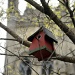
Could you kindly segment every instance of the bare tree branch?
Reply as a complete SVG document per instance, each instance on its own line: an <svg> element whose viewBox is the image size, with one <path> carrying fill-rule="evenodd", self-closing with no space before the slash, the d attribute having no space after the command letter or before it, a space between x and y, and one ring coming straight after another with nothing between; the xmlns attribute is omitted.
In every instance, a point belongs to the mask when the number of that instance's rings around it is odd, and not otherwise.
<svg viewBox="0 0 75 75"><path fill-rule="evenodd" d="M24 0L29 3L37 9L41 11L43 14L44 12L44 8L34 1L32 0Z"/></svg>
<svg viewBox="0 0 75 75"><path fill-rule="evenodd" d="M54 59L62 61L71 63L75 63L75 57L62 56L58 54L57 53L56 57L52 57L51 59ZM0 47L1 47L6 50L10 52L11 53L13 54L6 54L0 53L0 55L13 56L19 57L20 60L20 57L27 57L36 58L33 56L19 56L15 54L7 49L1 46Z"/></svg>
<svg viewBox="0 0 75 75"><path fill-rule="evenodd" d="M14 32L4 25L0 22L0 27L2 28L15 38L15 40L19 42L19 43L24 45L25 46L29 47L30 45L30 43L24 40L20 37Z"/></svg>
<svg viewBox="0 0 75 75"><path fill-rule="evenodd" d="M16 39L4 38L0 38L0 40L6 40L17 41Z"/></svg>
<svg viewBox="0 0 75 75"><path fill-rule="evenodd" d="M75 44L75 34L72 32L74 31L72 31L61 21L60 20L49 7L48 4L44 1L46 0L41 0L41 2L43 6L43 7L38 4L32 0L26 0L27 2L31 4L40 11L44 13L50 17L61 29L62 30L64 31L67 36L71 39L74 44ZM7 27L2 24L1 22L0 25L1 29L2 28L15 38L17 41L25 46L29 47L30 45L30 43L29 42L24 40L11 30ZM75 63L75 58L71 59L73 58L61 56L56 56L58 57L54 58L62 61L67 62Z"/></svg>
<svg viewBox="0 0 75 75"><path fill-rule="evenodd" d="M25 46L29 47L30 45L30 43L26 41L21 38L11 30L7 27L5 26L1 23L0 22L0 26L5 30L11 35L19 42ZM75 63L75 58L71 57L63 56L59 55L58 57L58 55L54 58L52 59L55 59L60 60L66 62ZM23 44L22 42L23 40Z"/></svg>
<svg viewBox="0 0 75 75"><path fill-rule="evenodd" d="M70 15L70 17L75 28L75 21L73 13L74 10L72 11L69 5L69 0L63 0L63 1L65 5L64 5L67 9Z"/></svg>
<svg viewBox="0 0 75 75"><path fill-rule="evenodd" d="M42 3L43 7L36 3L35 1L32 0L24 0L34 6L35 8L42 12L42 13L44 13L47 15L55 22L55 24L57 24L61 30L65 32L64 32L72 41L75 44L75 35L74 32L70 29L55 15L54 12L49 8L48 4L45 2L45 0L41 0L41 3ZM44 7L44 8L43 7Z"/></svg>
<svg viewBox="0 0 75 75"><path fill-rule="evenodd" d="M54 59L66 62L75 63L75 57L70 57L66 56L56 55L58 56L51 58Z"/></svg>
<svg viewBox="0 0 75 75"><path fill-rule="evenodd" d="M16 55L10 54L8 54L0 53L0 55L10 56L14 57L12 56L16 56ZM20 54L19 57L24 57L35 58L34 56L22 56ZM17 55L17 56L18 56L18 55Z"/></svg>
<svg viewBox="0 0 75 75"><path fill-rule="evenodd" d="M73 10L74 13L75 9L75 7Z"/></svg>
<svg viewBox="0 0 75 75"><path fill-rule="evenodd" d="M35 68L33 68L26 62L17 55L12 52L9 50L1 46L0 47L8 51L14 55L15 56L26 64L38 75L40 74L36 73L38 72L33 69Z"/></svg>
<svg viewBox="0 0 75 75"><path fill-rule="evenodd" d="M58 0L61 4L65 5L62 1Z"/></svg>

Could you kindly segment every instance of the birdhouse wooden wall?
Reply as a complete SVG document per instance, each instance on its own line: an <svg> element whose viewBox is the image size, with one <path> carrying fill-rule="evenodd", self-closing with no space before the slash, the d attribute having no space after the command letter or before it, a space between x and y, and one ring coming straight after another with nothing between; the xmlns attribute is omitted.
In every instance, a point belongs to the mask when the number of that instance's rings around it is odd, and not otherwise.
<svg viewBox="0 0 75 75"><path fill-rule="evenodd" d="M28 38L28 40L32 42L32 44L31 44L29 49L30 51L29 50L29 55L32 55L36 57L36 59L37 57L39 61L47 59L53 52L55 53L54 49L55 51L53 43L54 41L57 42L55 38L51 32L45 28L41 28L43 29L40 29ZM53 57L55 55L54 53Z"/></svg>
<svg viewBox="0 0 75 75"><path fill-rule="evenodd" d="M54 50L53 43L52 41L46 40L49 38L45 38L45 33L42 31L38 33L34 38L31 45L29 50L34 53L32 53L36 58L37 56L38 60L41 60L46 58L50 56L51 53L49 53L53 51L51 50ZM46 48L50 51L45 51L47 50L44 48ZM41 51L40 52L40 50L41 50ZM35 51L37 52L34 52Z"/></svg>
<svg viewBox="0 0 75 75"><path fill-rule="evenodd" d="M35 36L33 40L29 50L33 50L37 48L39 48L39 45L41 47L45 45L45 41L44 38L45 34L42 32L41 32Z"/></svg>

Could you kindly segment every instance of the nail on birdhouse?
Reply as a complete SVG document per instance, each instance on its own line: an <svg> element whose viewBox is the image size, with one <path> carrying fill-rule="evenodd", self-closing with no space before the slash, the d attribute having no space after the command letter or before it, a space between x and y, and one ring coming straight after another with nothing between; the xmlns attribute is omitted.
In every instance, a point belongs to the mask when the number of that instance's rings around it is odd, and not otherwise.
<svg viewBox="0 0 75 75"><path fill-rule="evenodd" d="M54 42L57 43L57 41L55 37L52 33L51 31L49 31L49 30L42 26L42 27L39 28L35 33L30 36L30 37L28 37L28 41L32 42L29 49L29 55L32 55L35 56L36 58L38 58L39 61L47 59L48 57L50 57L51 54L53 53L53 55L52 56L55 56L55 48L54 48ZM54 52L54 53L53 53Z"/></svg>

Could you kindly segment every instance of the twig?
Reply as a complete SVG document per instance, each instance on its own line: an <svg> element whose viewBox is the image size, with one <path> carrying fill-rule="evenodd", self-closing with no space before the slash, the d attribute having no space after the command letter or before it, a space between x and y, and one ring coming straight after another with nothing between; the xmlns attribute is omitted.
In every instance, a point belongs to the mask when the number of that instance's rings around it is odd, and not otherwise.
<svg viewBox="0 0 75 75"><path fill-rule="evenodd" d="M0 53L0 55L12 56L16 56L16 55L10 54L8 54ZM19 57L25 57L36 58L33 56L22 56L20 54ZM17 56L18 56L18 55L17 55Z"/></svg>
<svg viewBox="0 0 75 75"><path fill-rule="evenodd" d="M6 40L17 41L16 39L4 38L0 38L0 40Z"/></svg>
<svg viewBox="0 0 75 75"><path fill-rule="evenodd" d="M65 5L62 1L58 0L61 4Z"/></svg>
<svg viewBox="0 0 75 75"><path fill-rule="evenodd" d="M18 58L29 66L37 75L39 75L29 64L22 59L17 55L5 48L1 46L0 47L8 51L14 55Z"/></svg>

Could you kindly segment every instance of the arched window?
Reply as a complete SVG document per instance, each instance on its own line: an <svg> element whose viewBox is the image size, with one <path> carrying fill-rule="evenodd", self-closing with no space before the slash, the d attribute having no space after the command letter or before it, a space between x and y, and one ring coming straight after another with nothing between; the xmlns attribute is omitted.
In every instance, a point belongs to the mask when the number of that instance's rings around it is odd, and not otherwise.
<svg viewBox="0 0 75 75"><path fill-rule="evenodd" d="M20 64L19 72L20 71L21 75L31 75L31 70L30 67L27 64L29 64L30 65L30 60L28 58L24 58L24 62L22 60ZM25 62L27 62L25 63ZM28 63L26 64L26 63Z"/></svg>
<svg viewBox="0 0 75 75"><path fill-rule="evenodd" d="M52 61L46 61L48 62L44 61L42 63L42 75L50 75L53 68L52 65Z"/></svg>

